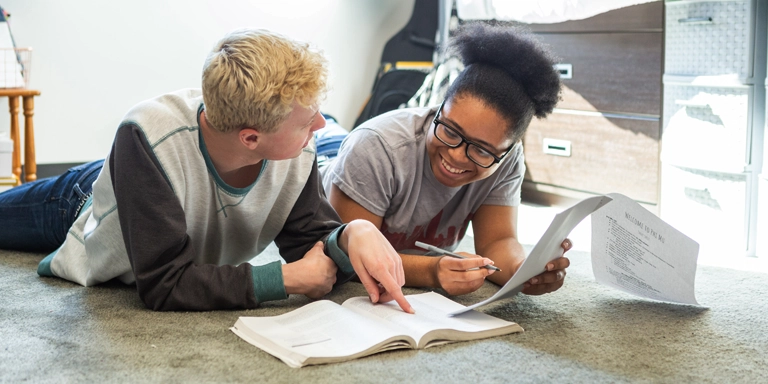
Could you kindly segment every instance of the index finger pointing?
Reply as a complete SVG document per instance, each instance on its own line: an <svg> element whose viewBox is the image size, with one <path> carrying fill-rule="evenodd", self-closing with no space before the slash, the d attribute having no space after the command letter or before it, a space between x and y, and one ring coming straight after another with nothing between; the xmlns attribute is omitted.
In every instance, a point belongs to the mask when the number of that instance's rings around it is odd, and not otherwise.
<svg viewBox="0 0 768 384"><path fill-rule="evenodd" d="M384 275L379 281L386 291L398 304L402 308L404 312L413 314L415 312L410 304L406 299L403 294L400 285L395 282L391 275Z"/></svg>

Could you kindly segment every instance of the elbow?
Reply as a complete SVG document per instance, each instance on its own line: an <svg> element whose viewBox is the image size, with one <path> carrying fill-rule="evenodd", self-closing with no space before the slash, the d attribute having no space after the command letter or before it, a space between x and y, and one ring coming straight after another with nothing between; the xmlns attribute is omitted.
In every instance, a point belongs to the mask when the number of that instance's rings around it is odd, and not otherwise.
<svg viewBox="0 0 768 384"><path fill-rule="evenodd" d="M167 305L165 300L159 300L155 298L139 294L140 298L143 303L147 309L154 311L160 311L158 312L167 311L172 311L177 309L172 308Z"/></svg>
<svg viewBox="0 0 768 384"><path fill-rule="evenodd" d="M153 289L148 289L137 283L137 287L139 298L147 309L154 311L171 311L183 309L173 304L172 300L168 300L172 293L167 290L162 290L156 287Z"/></svg>

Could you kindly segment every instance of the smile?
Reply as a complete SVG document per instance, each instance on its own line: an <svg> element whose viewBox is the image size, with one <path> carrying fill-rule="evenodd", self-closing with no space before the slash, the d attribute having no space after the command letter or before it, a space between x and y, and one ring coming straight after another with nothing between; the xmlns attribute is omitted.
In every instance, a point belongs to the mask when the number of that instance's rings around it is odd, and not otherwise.
<svg viewBox="0 0 768 384"><path fill-rule="evenodd" d="M447 162L441 156L441 163L446 170L453 174L460 174L468 171L465 170L461 170L461 169L454 168L447 164Z"/></svg>

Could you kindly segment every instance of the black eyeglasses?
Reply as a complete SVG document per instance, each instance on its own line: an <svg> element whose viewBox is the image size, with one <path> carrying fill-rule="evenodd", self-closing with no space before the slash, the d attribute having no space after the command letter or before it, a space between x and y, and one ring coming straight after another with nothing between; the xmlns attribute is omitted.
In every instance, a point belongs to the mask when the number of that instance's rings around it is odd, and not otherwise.
<svg viewBox="0 0 768 384"><path fill-rule="evenodd" d="M511 146L500 156L496 156L489 150L483 147L479 144L469 140L456 130L443 121L439 119L442 110L445 102L445 100L439 108L433 121L435 137L441 142L447 146L453 148L459 147L466 142L466 156L477 165L484 168L488 168L501 161L515 146L515 143Z"/></svg>

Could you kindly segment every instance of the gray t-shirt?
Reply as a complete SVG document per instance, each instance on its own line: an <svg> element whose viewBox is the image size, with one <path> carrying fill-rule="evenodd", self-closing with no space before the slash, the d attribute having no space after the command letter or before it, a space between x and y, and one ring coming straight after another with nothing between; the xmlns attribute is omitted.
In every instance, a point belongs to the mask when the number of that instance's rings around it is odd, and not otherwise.
<svg viewBox="0 0 768 384"><path fill-rule="evenodd" d="M392 111L367 121L352 131L343 142L336 160L322 171L324 189L328 194L333 184L364 208L376 215L383 217L382 232L397 251L416 251L423 254L413 243L419 241L449 250L454 250L463 237L474 213L483 205L518 206L521 200L520 193L525 169L522 146L518 145L509 153L494 174L485 179L455 188L445 186L436 179L431 168L426 148L426 141L437 107L400 109Z"/></svg>

